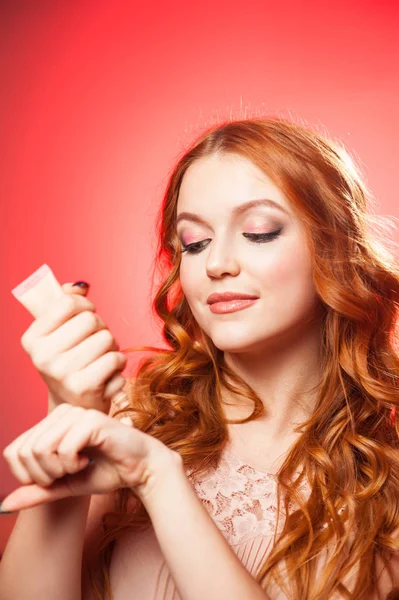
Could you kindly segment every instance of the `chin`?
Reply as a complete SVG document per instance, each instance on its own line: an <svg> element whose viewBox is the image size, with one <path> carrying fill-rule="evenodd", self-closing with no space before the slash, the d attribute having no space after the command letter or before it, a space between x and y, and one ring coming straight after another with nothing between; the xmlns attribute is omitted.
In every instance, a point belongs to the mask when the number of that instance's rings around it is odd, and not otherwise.
<svg viewBox="0 0 399 600"><path fill-rule="evenodd" d="M217 345L217 348L221 351L232 355L235 354L250 354L256 352L256 351L253 347L249 346L229 345Z"/></svg>
<svg viewBox="0 0 399 600"><path fill-rule="evenodd" d="M258 352L263 347L267 344L267 339L260 339L254 336L245 335L239 336L235 330L230 336L228 332L224 332L216 335L209 335L215 345L219 350L230 353Z"/></svg>
<svg viewBox="0 0 399 600"><path fill-rule="evenodd" d="M240 329L235 323L232 327L213 327L209 329L208 335L216 347L223 352L240 354L239 353L251 354L256 355L273 353L282 345L286 344L291 337L286 338L287 332L286 328L279 328L267 329L266 326L262 332L259 328L244 328Z"/></svg>

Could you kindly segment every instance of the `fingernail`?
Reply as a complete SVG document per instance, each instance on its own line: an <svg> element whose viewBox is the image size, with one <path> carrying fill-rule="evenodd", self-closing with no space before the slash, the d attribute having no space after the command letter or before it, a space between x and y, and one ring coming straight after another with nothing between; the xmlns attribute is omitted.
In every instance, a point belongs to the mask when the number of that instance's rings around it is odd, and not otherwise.
<svg viewBox="0 0 399 600"><path fill-rule="evenodd" d="M84 281L78 281L73 284L73 286L78 286L84 288L89 288L90 286L90 284Z"/></svg>
<svg viewBox="0 0 399 600"><path fill-rule="evenodd" d="M0 507L0 514L11 514L15 512L18 512L16 511L7 511L3 510L1 504Z"/></svg>

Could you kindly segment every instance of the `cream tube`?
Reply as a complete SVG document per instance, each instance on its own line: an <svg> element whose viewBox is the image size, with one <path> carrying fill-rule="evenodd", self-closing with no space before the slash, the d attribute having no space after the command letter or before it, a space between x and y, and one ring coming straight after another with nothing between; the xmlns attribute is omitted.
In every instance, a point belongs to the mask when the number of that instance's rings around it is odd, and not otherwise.
<svg viewBox="0 0 399 600"><path fill-rule="evenodd" d="M15 298L29 311L31 315L37 318L44 314L49 303L65 294L61 286L55 277L48 265L44 264L21 283L11 291Z"/></svg>
<svg viewBox="0 0 399 600"><path fill-rule="evenodd" d="M10 292L30 313L35 318L42 316L51 302L66 293L54 275L51 269L48 265L44 264ZM112 401L116 404L118 408L124 406L127 398L125 394L121 389L112 396ZM110 378L106 385L112 387L112 380L119 376L119 372Z"/></svg>

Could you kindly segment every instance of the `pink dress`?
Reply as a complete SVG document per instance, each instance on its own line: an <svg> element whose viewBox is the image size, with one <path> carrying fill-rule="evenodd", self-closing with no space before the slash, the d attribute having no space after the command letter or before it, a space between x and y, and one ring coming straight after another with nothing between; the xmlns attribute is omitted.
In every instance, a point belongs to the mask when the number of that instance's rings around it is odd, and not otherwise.
<svg viewBox="0 0 399 600"><path fill-rule="evenodd" d="M190 470L185 471L198 496L229 544L250 573L255 575L270 549L276 525L276 497L277 485L275 476L253 468L225 448L217 469L213 469L205 476L193 478ZM144 600L181 600L163 556L153 529L149 528L146 532L128 532L115 545L110 571L111 583L115 600L139 599ZM280 517L279 528L282 523Z"/></svg>

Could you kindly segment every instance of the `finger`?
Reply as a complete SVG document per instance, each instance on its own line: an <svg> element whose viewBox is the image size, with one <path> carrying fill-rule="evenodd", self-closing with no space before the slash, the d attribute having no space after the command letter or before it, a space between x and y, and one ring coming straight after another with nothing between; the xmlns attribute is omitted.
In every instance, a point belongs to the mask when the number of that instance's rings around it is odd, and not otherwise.
<svg viewBox="0 0 399 600"><path fill-rule="evenodd" d="M49 334L43 341L48 355L53 355L57 353L65 353L70 350L74 350L82 342L100 330L107 329L106 325L98 314L89 310L84 310L70 319L56 330Z"/></svg>
<svg viewBox="0 0 399 600"><path fill-rule="evenodd" d="M120 375L120 372L116 372L105 384L104 393L104 398L111 399L113 400L114 396L118 397L120 391L125 387L126 379Z"/></svg>
<svg viewBox="0 0 399 600"><path fill-rule="evenodd" d="M87 286L81 285L75 285L79 283L82 284L87 282L79 281L81 282L77 282L71 283L71 282L63 284L62 288L65 293L71 293L86 296L88 293L90 286L88 283Z"/></svg>
<svg viewBox="0 0 399 600"><path fill-rule="evenodd" d="M114 375L116 371L121 371L126 364L126 356L120 352L107 352L80 371L74 372L69 376L64 379L64 385L73 393L81 396L81 401L80 405L84 407L85 394L89 393L91 395L96 391L101 389L103 395L105 383Z"/></svg>
<svg viewBox="0 0 399 600"><path fill-rule="evenodd" d="M46 365L46 373L57 379L61 379L68 373L79 371L83 369L106 353L119 350L117 343L108 329L102 329L94 333L82 341L76 346L57 356L51 365ZM49 357L59 351L54 343L54 350L47 349L46 353ZM61 345L67 345L62 342Z"/></svg>
<svg viewBox="0 0 399 600"><path fill-rule="evenodd" d="M37 338L47 336L74 316L84 310L89 310L94 312L96 310L94 305L89 299L77 294L64 294L61 298L57 298L48 308L42 316L34 320L28 329L26 330L21 339L21 343L24 349L30 354L33 343L37 343Z"/></svg>
<svg viewBox="0 0 399 600"><path fill-rule="evenodd" d="M36 484L32 484L17 488L10 493L3 501L1 505L3 511L8 511L13 512L52 502L59 499L70 497L87 495L91 494L89 482L90 478L90 469L83 468L80 472L73 475L67 475L61 479L56 481L48 487L44 488ZM73 476L74 485L71 485L71 480Z"/></svg>
<svg viewBox="0 0 399 600"><path fill-rule="evenodd" d="M45 486L50 485L57 478L64 476L69 467L65 468L60 457L55 452L59 442L71 426L80 418L84 410L64 403L56 408L47 418L20 436L9 446L3 452L11 470L16 478L23 484L35 483ZM87 464L87 461L81 460L80 465ZM72 468L70 472L76 472Z"/></svg>
<svg viewBox="0 0 399 600"><path fill-rule="evenodd" d="M126 413L121 413L113 417L113 413L123 409L130 407L130 401L128 395L128 388L129 380L125 380L125 384L122 390L115 395L112 399L112 409L109 416L116 419L120 422L131 427L134 426L133 418L130 416L126 416Z"/></svg>
<svg viewBox="0 0 399 600"><path fill-rule="evenodd" d="M22 483L27 484L33 482L29 471L25 466L19 454L20 450L31 437L35 436L37 431L43 431L44 428L48 426L43 423L46 423L50 426L57 420L60 413L66 413L68 409L66 404L62 404L53 411L47 417L32 428L26 431L19 436L3 450L3 455L13 475Z"/></svg>
<svg viewBox="0 0 399 600"><path fill-rule="evenodd" d="M100 438L102 434L101 430L105 428L107 422L112 423L112 420L106 415L98 410L92 409L83 410L79 408L77 409L81 411L79 417L72 426L65 433L57 445L57 452L64 464L73 464L77 456L88 447L94 448L102 442Z"/></svg>
<svg viewBox="0 0 399 600"><path fill-rule="evenodd" d="M21 460L29 471L34 482L42 486L48 486L56 479L61 478L67 474L73 474L88 464L88 456L65 457L57 452L58 447L62 440L70 429L80 422L84 415L85 409L78 407L70 407L65 414L64 410L57 420L51 424L44 422L43 425L43 429L36 431L34 435L25 442L25 448L21 448L20 455L27 458Z"/></svg>

